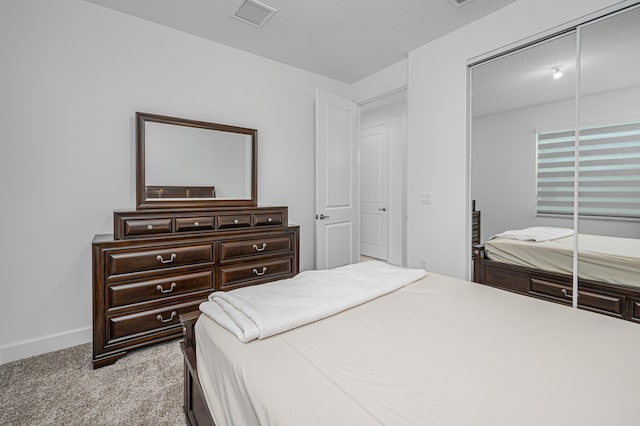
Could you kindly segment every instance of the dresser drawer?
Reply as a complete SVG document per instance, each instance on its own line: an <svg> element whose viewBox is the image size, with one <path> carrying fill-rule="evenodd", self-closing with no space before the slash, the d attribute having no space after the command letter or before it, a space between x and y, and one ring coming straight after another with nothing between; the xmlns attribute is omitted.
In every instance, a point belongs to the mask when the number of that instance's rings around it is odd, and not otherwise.
<svg viewBox="0 0 640 426"><path fill-rule="evenodd" d="M567 285L536 278L531 278L528 293L540 296L547 296L564 303L570 304L572 299L572 286Z"/></svg>
<svg viewBox="0 0 640 426"><path fill-rule="evenodd" d="M176 232L201 231L214 229L214 222L213 217L189 217L187 218L176 218Z"/></svg>
<svg viewBox="0 0 640 426"><path fill-rule="evenodd" d="M129 273L201 263L209 262L213 262L213 244L204 244L188 246L180 246L168 247L161 249L121 252L110 252L107 257L106 264L106 269L108 277Z"/></svg>
<svg viewBox="0 0 640 426"><path fill-rule="evenodd" d="M107 309L152 301L175 296L200 290L213 289L214 285L214 274L212 270L205 271L188 274L178 275L170 275L162 278L131 283L113 284L108 287Z"/></svg>
<svg viewBox="0 0 640 426"><path fill-rule="evenodd" d="M170 328L178 328L180 325L178 315L197 310L199 305L205 298L200 299L152 310L149 310L121 316L114 316L107 319L107 343L109 343L126 338L131 338L138 337L142 334L151 334L158 331L163 331Z"/></svg>
<svg viewBox="0 0 640 426"><path fill-rule="evenodd" d="M500 288L521 293L525 293L527 289L527 277L521 274L515 273L511 270L505 269L498 266L488 266L485 269L485 276L483 282L490 283L489 285Z"/></svg>
<svg viewBox="0 0 640 426"><path fill-rule="evenodd" d="M254 214L254 226L262 226L277 225L281 225L283 221L282 213L271 213L267 214Z"/></svg>
<svg viewBox="0 0 640 426"><path fill-rule="evenodd" d="M606 314L620 318L622 318L624 314L625 297L621 295L611 294L605 294L597 292L593 292L588 290L579 290L578 306L588 310Z"/></svg>
<svg viewBox="0 0 640 426"><path fill-rule="evenodd" d="M251 215L247 214L241 214L237 215L221 215L216 217L216 225L217 229L229 229L236 228L251 227Z"/></svg>
<svg viewBox="0 0 640 426"><path fill-rule="evenodd" d="M134 236L140 236L157 234L168 233L172 232L172 218L160 218L158 219L130 219L124 221L124 233L125 237Z"/></svg>
<svg viewBox="0 0 640 426"><path fill-rule="evenodd" d="M608 314L613 316L622 317L625 303L624 296L600 293L595 292L584 289L578 291L578 306L585 309ZM566 304L570 304L572 300L572 287L567 284L562 284L542 279L532 278L530 280L529 294L544 296L548 299L554 300Z"/></svg>
<svg viewBox="0 0 640 426"><path fill-rule="evenodd" d="M236 241L225 241L221 242L219 255L221 261L249 256L260 255L291 251L293 243L293 235L285 235L276 237L265 237L265 238Z"/></svg>
<svg viewBox="0 0 640 426"><path fill-rule="evenodd" d="M237 265L223 266L219 268L219 290L229 290L233 288L265 281L270 281L292 275L292 257L278 259L261 262L254 262Z"/></svg>

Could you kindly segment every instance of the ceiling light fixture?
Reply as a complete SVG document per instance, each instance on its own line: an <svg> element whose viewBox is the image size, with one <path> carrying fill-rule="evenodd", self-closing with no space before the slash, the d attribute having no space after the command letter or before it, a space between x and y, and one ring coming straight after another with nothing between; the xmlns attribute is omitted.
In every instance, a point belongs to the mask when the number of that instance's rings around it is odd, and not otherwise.
<svg viewBox="0 0 640 426"><path fill-rule="evenodd" d="M557 79L561 78L563 74L561 70L561 66L557 66L552 68L554 72L553 74L553 78L556 79Z"/></svg>
<svg viewBox="0 0 640 426"><path fill-rule="evenodd" d="M466 3L471 0L449 0L453 5L457 7L461 6Z"/></svg>

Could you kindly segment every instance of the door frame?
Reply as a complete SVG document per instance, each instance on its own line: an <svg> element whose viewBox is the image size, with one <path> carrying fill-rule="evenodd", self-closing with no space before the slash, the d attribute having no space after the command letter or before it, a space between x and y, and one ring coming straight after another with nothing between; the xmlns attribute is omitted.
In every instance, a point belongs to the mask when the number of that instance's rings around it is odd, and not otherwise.
<svg viewBox="0 0 640 426"><path fill-rule="evenodd" d="M403 106L401 114L396 117L395 115L365 121L361 119L361 131L363 122L368 127L385 122L389 123L389 186L388 201L389 239L387 261L391 263L406 266L408 257L407 239L408 203L407 193L408 183L407 167L408 155L408 117L407 86L402 86L358 102L362 108L361 116L367 113L365 105L379 103L381 107ZM401 173L394 185L393 180L397 173ZM398 94L397 99L391 97ZM395 191L399 191L396 195Z"/></svg>
<svg viewBox="0 0 640 426"><path fill-rule="evenodd" d="M384 242L384 253L383 257L378 257L371 255L363 254L367 256L378 258L382 260L389 261L389 256L390 212L390 174L390 142L391 124L390 120L383 120L373 122L365 128L362 124L362 120L360 123L359 136L359 142L358 146L360 159L360 182L362 190L362 167L363 163L362 152L362 142L364 137L364 133L369 130L384 126L384 130L386 134L386 150L381 151L381 157L382 167L386 169L386 173L382 173L382 177L387 177L382 186L383 193L381 195L381 203L386 210L380 216L384 215L381 225L382 234L380 243ZM360 224L362 229L363 206L362 199L362 193L360 193ZM362 257L363 241L362 230L361 232L360 245L360 254Z"/></svg>
<svg viewBox="0 0 640 426"><path fill-rule="evenodd" d="M391 89L360 100L354 103L358 107L357 114L357 153L358 169L356 178L358 190L360 185L360 174L359 167L360 161L359 138L361 122L361 111L360 107L383 99L396 94L404 92L406 97L408 93L406 84ZM400 263L405 266L408 258L407 235L407 178L406 173L402 175L401 184L401 192L402 190L401 203L402 211L400 235L401 243L401 256ZM408 142L407 137L408 124L407 120L408 114L408 104L405 97L404 103L405 107L405 111L403 119L403 130L402 137L403 139L401 157L402 167L406 172ZM315 268L318 269L319 264L318 260L319 244L317 232L317 221L319 220L314 218L315 256L314 254ZM356 262L359 261L360 254L359 223L358 221L357 234L357 250ZM360 197L358 191L357 204L358 211L357 215L359 216ZM319 214L318 204L316 198L315 211L315 215ZM318 174L316 169L316 186L317 188ZM318 126L316 122L316 137L317 139ZM316 100L318 91L324 91L321 89L316 89ZM318 154L316 150L316 158Z"/></svg>

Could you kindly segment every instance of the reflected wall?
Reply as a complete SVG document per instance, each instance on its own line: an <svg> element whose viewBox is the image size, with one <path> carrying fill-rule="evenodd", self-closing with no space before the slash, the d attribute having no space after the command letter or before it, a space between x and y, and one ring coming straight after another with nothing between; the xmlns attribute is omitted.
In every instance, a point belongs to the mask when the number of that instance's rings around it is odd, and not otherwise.
<svg viewBox="0 0 640 426"><path fill-rule="evenodd" d="M481 241L486 241L492 236L506 230L539 226L555 226L572 227L572 219L542 217L536 216L536 137L540 129L555 129L572 124L575 120L575 56L576 37L574 32L495 59L472 68L471 173L471 198L476 201L476 206L482 213ZM564 71L561 79L553 79L554 69L558 65Z"/></svg>

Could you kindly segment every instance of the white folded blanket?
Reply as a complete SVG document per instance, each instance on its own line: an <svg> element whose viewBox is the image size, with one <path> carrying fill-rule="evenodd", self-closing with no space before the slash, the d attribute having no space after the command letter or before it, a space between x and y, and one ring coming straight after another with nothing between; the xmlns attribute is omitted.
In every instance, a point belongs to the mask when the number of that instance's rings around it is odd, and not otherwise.
<svg viewBox="0 0 640 426"><path fill-rule="evenodd" d="M425 276L426 271L390 265L380 261L368 261L324 271L305 271L292 278L254 286L246 287L226 292L215 292L209 296L209 300L200 304L200 311L234 334L243 342L264 338L322 319L399 289Z"/></svg>
<svg viewBox="0 0 640 426"><path fill-rule="evenodd" d="M526 229L516 230L510 230L493 236L489 239L500 238L504 238L528 241L542 242L567 237L573 235L574 233L573 229L549 227L531 227Z"/></svg>

